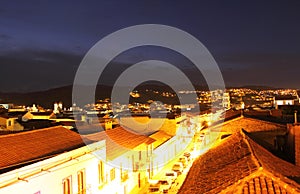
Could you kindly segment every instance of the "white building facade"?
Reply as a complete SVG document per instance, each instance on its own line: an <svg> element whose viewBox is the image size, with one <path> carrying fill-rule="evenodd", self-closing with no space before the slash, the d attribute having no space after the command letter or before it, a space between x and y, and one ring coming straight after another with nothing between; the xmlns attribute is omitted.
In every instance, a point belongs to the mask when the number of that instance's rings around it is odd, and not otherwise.
<svg viewBox="0 0 300 194"><path fill-rule="evenodd" d="M101 141L93 144L76 149L42 161L14 170L4 173L0 175L0 194L7 194L17 193L28 194L71 194L75 193L78 194L101 193L111 193L112 190L108 190L109 181L104 177L108 169L106 162L106 155L105 141ZM92 153L97 153L101 158L97 157Z"/></svg>

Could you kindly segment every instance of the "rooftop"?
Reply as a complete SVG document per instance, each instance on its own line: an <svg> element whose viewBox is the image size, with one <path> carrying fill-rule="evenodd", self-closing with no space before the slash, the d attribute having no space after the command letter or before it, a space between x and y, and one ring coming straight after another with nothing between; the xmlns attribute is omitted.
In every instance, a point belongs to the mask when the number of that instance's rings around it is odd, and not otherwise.
<svg viewBox="0 0 300 194"><path fill-rule="evenodd" d="M34 162L39 161L52 156L84 146L85 144L83 140L80 135L65 128L61 126L52 127L20 133L0 136L0 151L1 155L0 162L0 172L5 172ZM91 142L90 140L87 142Z"/></svg>
<svg viewBox="0 0 300 194"><path fill-rule="evenodd" d="M232 184L256 171L258 168L257 164L253 161L250 149L240 133L235 133L235 134L227 138L218 146L211 149L195 161L188 174L186 180L178 193L218 193Z"/></svg>
<svg viewBox="0 0 300 194"><path fill-rule="evenodd" d="M286 125L279 124L271 122L255 119L244 117L239 117L239 118L231 120L227 122L225 122L220 125L213 127L212 126L212 130L225 132L232 133L238 132L241 130L239 129L244 129L248 132L267 131L271 131L286 130Z"/></svg>
<svg viewBox="0 0 300 194"><path fill-rule="evenodd" d="M49 111L45 112L29 112L33 115L40 116L49 116L55 113L51 112L53 111Z"/></svg>
<svg viewBox="0 0 300 194"><path fill-rule="evenodd" d="M117 127L112 129L92 134L85 135L84 137L90 140L95 141L106 140L106 156L108 160L112 160L125 153L137 147L142 144L150 144L154 142L155 140L147 136L138 134L123 128L124 127Z"/></svg>
<svg viewBox="0 0 300 194"><path fill-rule="evenodd" d="M275 100L296 100L297 98L297 96L287 95L277 95L276 97L275 95Z"/></svg>
<svg viewBox="0 0 300 194"><path fill-rule="evenodd" d="M291 193L291 189L286 189L287 185L283 182L278 179L273 178L271 174L266 173L262 173L254 176L251 176L240 182L239 184L235 185L235 189L230 189L232 194L233 193L251 194L262 193L278 193L280 194Z"/></svg>
<svg viewBox="0 0 300 194"><path fill-rule="evenodd" d="M155 140L155 142L153 143L153 147L154 149L158 147L171 138L172 138L172 136L163 131L157 131L157 132L149 136Z"/></svg>
<svg viewBox="0 0 300 194"><path fill-rule="evenodd" d="M178 193L261 193L275 193L272 191L278 191L290 193L300 192L300 185L293 181L287 178L287 176L300 176L300 168L294 165L275 157L269 152L246 136L242 131L236 132L229 137L224 139L218 144L200 157L195 161L188 174L186 180Z"/></svg>

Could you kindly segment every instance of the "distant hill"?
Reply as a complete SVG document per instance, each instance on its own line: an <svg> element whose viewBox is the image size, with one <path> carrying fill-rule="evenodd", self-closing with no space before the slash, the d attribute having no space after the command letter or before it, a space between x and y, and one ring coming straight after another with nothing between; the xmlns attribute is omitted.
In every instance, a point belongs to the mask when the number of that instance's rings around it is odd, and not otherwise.
<svg viewBox="0 0 300 194"><path fill-rule="evenodd" d="M42 91L33 92L25 93L6 93L0 92L0 103L13 103L13 104L30 106L33 104L40 105L45 108L53 108L54 102L62 101L65 107L70 107L72 104L72 85L69 86L60 87ZM112 89L112 86L98 85L96 91L96 95L95 99L101 99L110 98ZM170 87L164 85L150 84L138 86L138 90L143 91L150 88L154 91L158 91L161 93L165 91L173 91ZM174 102L174 99L170 99L158 98L154 95L150 93L144 94L138 99L134 99L135 101L140 102L145 102L150 99L155 100L159 100L163 102L169 103ZM128 87L128 89L124 87L123 89L130 91ZM83 87L83 93L84 91L86 87Z"/></svg>
<svg viewBox="0 0 300 194"><path fill-rule="evenodd" d="M24 93L6 93L0 92L0 103L11 103L21 105L31 106L32 104L36 104L46 108L53 108L53 103L59 101L63 102L65 107L70 107L72 104L72 86L70 85L68 86L60 87L47 90L43 91ZM142 93L144 94L139 97L141 98L131 99L137 102L141 103L146 102L150 99L153 100L158 100L165 103L178 103L178 97L169 97L167 98L162 96L156 95L150 92L145 92L148 89L154 90L160 92L160 93L165 92L173 92L173 90L168 86L164 84L158 82L152 81L154 82L148 82L141 85L137 87L138 91L144 92ZM112 86L102 85L98 85L97 87L95 99L103 99L111 97ZM266 86L261 86L247 85L249 86L233 87L226 87L229 88L246 88L256 90L276 89L275 88ZM198 90L208 90L208 86L194 86ZM185 86L178 86L183 90L185 89ZM124 87L123 89L128 89Z"/></svg>
<svg viewBox="0 0 300 194"><path fill-rule="evenodd" d="M27 93L0 93L0 101L3 102L10 102L14 104L23 105L30 106L28 105L37 104L43 106L41 107L49 108L53 108L53 106L54 102L58 102L59 101L63 102L65 107L70 107L72 104L72 86L65 86L63 87L55 88L44 91L33 92ZM98 86L97 92L96 96L98 97L96 98L102 99L109 96L110 95L111 87L101 85L103 86Z"/></svg>
<svg viewBox="0 0 300 194"><path fill-rule="evenodd" d="M281 89L283 88L278 88L267 86L251 85L243 85L245 86L233 87L226 87L227 89L238 88L244 88L254 90L272 90Z"/></svg>

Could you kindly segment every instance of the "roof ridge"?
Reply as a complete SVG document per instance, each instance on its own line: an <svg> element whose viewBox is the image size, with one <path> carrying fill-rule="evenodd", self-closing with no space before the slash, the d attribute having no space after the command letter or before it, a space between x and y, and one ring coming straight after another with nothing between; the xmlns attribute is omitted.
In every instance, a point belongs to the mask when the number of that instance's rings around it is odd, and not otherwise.
<svg viewBox="0 0 300 194"><path fill-rule="evenodd" d="M286 177L291 176L299 176L300 174L300 167L296 166L296 165L282 159L273 154L268 150L256 142L248 136L246 131L243 131L244 137L245 135L245 140L247 141L250 146L251 150L253 153L253 155L256 159L262 168L266 169L270 172L278 176L282 176ZM277 171L273 169L273 171L268 164L269 163L265 163L263 160L262 156L258 156L260 155L257 153L259 150L255 150L253 146L257 146L260 149L266 153L277 159L278 161L297 169L298 174L292 175L284 174L284 172L282 171L280 172L279 170Z"/></svg>
<svg viewBox="0 0 300 194"><path fill-rule="evenodd" d="M246 137L246 133L244 132L247 132L243 129L241 129L240 132L242 134L244 142L246 143L248 147L250 152L251 152L251 157L256 165L260 168L262 168L262 164L258 158L257 157L253 148Z"/></svg>
<svg viewBox="0 0 300 194"><path fill-rule="evenodd" d="M189 182L183 184L183 188L182 186L179 193L218 193L223 190L236 184L237 181L244 178L257 171L259 167L257 160L253 156L253 152L251 152L250 147L248 143L245 139L243 135L240 131L237 131L227 138L221 140L218 144L213 146L209 151L202 155L194 162L193 166L187 176L187 179L191 178ZM203 178L197 178L203 175L206 180L200 184L202 186L197 186L194 184L198 181L202 181ZM207 180L215 181L215 183L206 186ZM206 169L201 174L202 168ZM226 153L230 150L230 154Z"/></svg>

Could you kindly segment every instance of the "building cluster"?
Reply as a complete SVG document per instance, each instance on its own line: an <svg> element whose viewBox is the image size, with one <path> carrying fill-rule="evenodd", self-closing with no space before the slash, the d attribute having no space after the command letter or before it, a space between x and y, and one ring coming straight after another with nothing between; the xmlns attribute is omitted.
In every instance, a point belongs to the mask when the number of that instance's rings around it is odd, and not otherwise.
<svg viewBox="0 0 300 194"><path fill-rule="evenodd" d="M196 104L168 105L153 101L146 103L135 103L123 105L118 103L112 104L109 99L101 100L83 107L79 107L75 104L69 108L65 108L61 102L54 103L53 109L49 110L35 105L31 107L17 106L10 104L1 104L0 111L0 148L2 155L0 159L0 193L6 194L13 193L53 194L122 193L138 193L151 192L159 192L166 191L184 193L300 193L300 129L295 111L294 123L285 125L247 117L246 109L279 109L283 106L295 106L300 101L296 90L269 90L259 91L247 89L229 89L225 92L220 91L208 92L196 91L199 104L207 103L215 104L217 108L199 111L194 111ZM165 181L161 174L165 171L175 173L178 179L174 178L173 183L168 183L168 188L157 186L161 183L151 183L159 177L159 181ZM129 95L135 98L139 98L140 93L136 91ZM191 153L193 160L189 159L192 167L187 167L187 160ZM190 95L189 90L180 93ZM184 166L187 172L183 173ZM238 110L233 109L242 109L246 112ZM174 164L171 169L169 164Z"/></svg>
<svg viewBox="0 0 300 194"><path fill-rule="evenodd" d="M262 90L242 89L228 89L227 92L229 92L231 105L231 108L240 109L251 109L255 110L268 109L277 109L281 106L286 105L300 105L299 100L299 96L297 90L287 89Z"/></svg>
<svg viewBox="0 0 300 194"><path fill-rule="evenodd" d="M299 124L282 125L249 118L241 117L217 126L210 127L211 134L214 131L220 131L219 135L221 139L216 142L208 151L195 160L183 184L178 193L232 193L239 193L243 194L252 193L300 193L300 184L299 180L300 174L300 165L299 161L300 156L299 149L300 141ZM270 147L276 148L276 143L272 137L276 137L276 134L285 134L286 142L285 144L290 151L289 155L293 157L294 161L289 161L281 156L283 152L279 154ZM266 139L265 134L270 134Z"/></svg>
<svg viewBox="0 0 300 194"><path fill-rule="evenodd" d="M158 130L155 124L146 126L152 131L149 135L145 135L140 131L133 131L126 127L126 121L123 120L124 126L111 127L101 131L94 132L95 124L87 124L77 128L78 130L87 131L94 131L91 133L81 133L81 135L60 125L17 133L2 135L0 137L1 149L5 156L1 157L0 162L0 187L1 193L21 193L26 190L27 193L60 193L64 194L79 193L135 193L144 188L148 181L163 169L165 165L183 153L192 140L195 133L201 127L199 119L207 119L208 115L206 113L206 117L202 116L195 120L188 116L182 116L174 119L156 118L158 122L164 123ZM29 112L22 116L22 119L27 118L34 120L34 114ZM136 119L145 120L150 119L147 117L139 117ZM48 118L44 117L45 120L51 120L51 116ZM46 179L48 184L42 184ZM43 120L40 116L38 120Z"/></svg>
<svg viewBox="0 0 300 194"><path fill-rule="evenodd" d="M29 193L125 193L137 193L142 192L152 179L158 175L175 158L183 154L188 146L192 146L196 150L197 141L193 141L196 133L205 134L205 140L202 144L212 145L208 151L195 160L178 193L217 193L221 192L238 193L255 193L259 192L270 193L296 193L300 191L300 187L296 180L300 175L300 156L299 152L300 136L298 124L289 125L286 129L281 125L242 117L228 121L221 125L214 125L204 129L201 123L209 118L220 117L220 115L206 113L201 115L189 114L180 118L172 119L165 119L159 130L146 135L129 130L127 126L111 128L103 131L80 135L62 126L51 127L19 133L0 136L1 150L5 154L0 161L0 187L1 193L21 193L25 190ZM286 130L287 147L294 156L294 165L275 156L261 145L256 143L250 132L266 132L275 130ZM144 122L148 117L138 117L139 122ZM217 141L213 141L213 137L217 137ZM156 128L154 124L148 127ZM47 185L43 184L47 179ZM92 128L93 124L87 127Z"/></svg>
<svg viewBox="0 0 300 194"><path fill-rule="evenodd" d="M213 107L216 108L223 108L230 109L230 101L228 92L224 92L223 90L217 89L219 90L205 91L200 90L190 91L179 91L179 95L180 94L184 95L181 97L183 97L195 94L197 99L196 98L196 102L200 105L205 106L207 106L207 109L209 109Z"/></svg>
<svg viewBox="0 0 300 194"><path fill-rule="evenodd" d="M135 125L130 125L130 117L120 117L112 118L107 111L111 108L111 103L106 100L95 103L84 111L75 105L68 109L63 108L62 103L55 103L52 110L46 110L33 105L30 109L18 110L12 105L7 106L8 109L2 109L0 119L2 128L0 138L2 153L6 154L0 160L1 182L0 187L1 193L21 193L25 190L29 193L61 193L65 194L76 193L137 193L171 161L182 154L193 139L195 134L208 124L217 120L223 112L204 112L199 115L187 114L178 115L171 118L150 117L143 115L133 117L137 122L147 123L140 128ZM40 184L47 179L47 185Z"/></svg>

